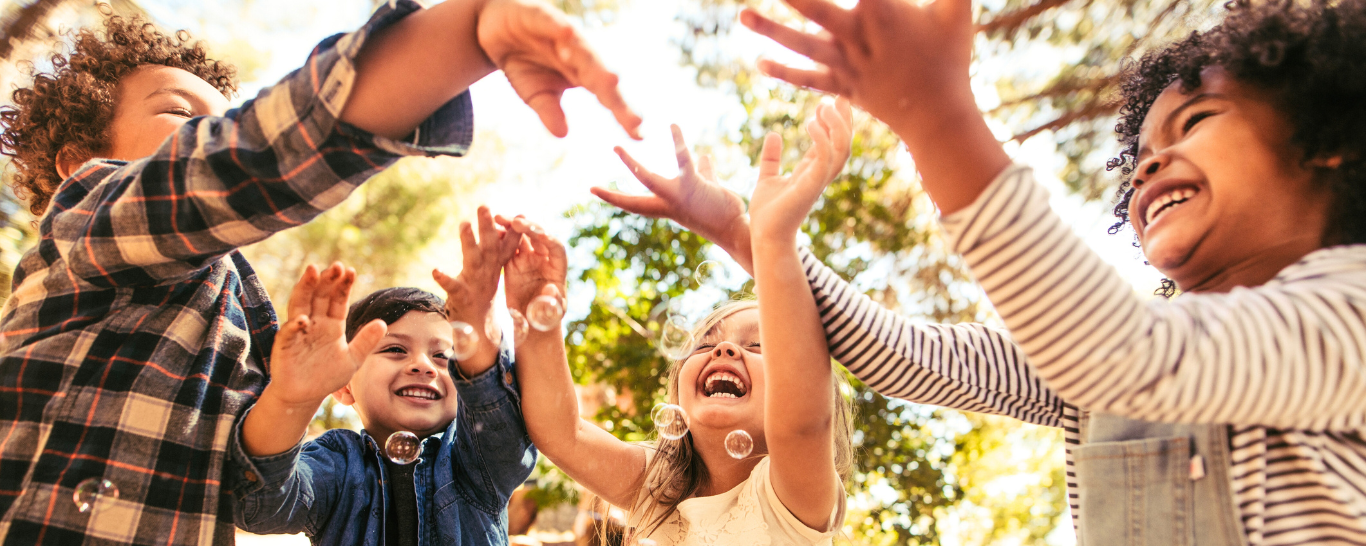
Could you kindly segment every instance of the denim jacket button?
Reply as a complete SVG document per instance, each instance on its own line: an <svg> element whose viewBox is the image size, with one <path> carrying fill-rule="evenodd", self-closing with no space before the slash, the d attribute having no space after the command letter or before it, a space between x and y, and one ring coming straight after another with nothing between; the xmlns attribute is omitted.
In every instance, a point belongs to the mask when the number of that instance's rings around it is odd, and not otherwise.
<svg viewBox="0 0 1366 546"><path fill-rule="evenodd" d="M512 373L510 371L506 372L505 371L503 378L505 382L510 386L513 382L513 377Z"/></svg>

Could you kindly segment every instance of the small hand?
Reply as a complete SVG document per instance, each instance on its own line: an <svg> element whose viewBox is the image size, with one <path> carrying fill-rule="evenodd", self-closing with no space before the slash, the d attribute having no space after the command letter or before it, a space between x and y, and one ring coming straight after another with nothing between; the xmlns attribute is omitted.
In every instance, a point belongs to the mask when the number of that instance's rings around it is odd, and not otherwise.
<svg viewBox="0 0 1366 546"><path fill-rule="evenodd" d="M747 27L819 63L815 70L798 69L763 60L759 67L769 75L800 85L848 97L853 103L896 128L896 122L908 113L920 119L962 107L977 115L970 88L969 71L973 32L970 0L936 0L929 4L903 0L861 0L851 9L840 8L833 0L784 0L791 6L825 30L813 35L780 24L748 9L741 14L741 22Z"/></svg>
<svg viewBox="0 0 1366 546"><path fill-rule="evenodd" d="M517 93L539 116L549 132L562 138L568 131L560 101L562 93L569 88L581 86L596 96L601 104L608 108L631 137L640 140L638 130L641 120L626 104L618 89L618 76L607 70L579 32L572 27L561 12L539 0L490 0L480 13L477 33L479 44L495 66L502 70Z"/></svg>
<svg viewBox="0 0 1366 546"><path fill-rule="evenodd" d="M545 290L547 286L553 286L558 294L564 294L567 274L567 261L565 249L562 243L547 234L538 226L519 216L513 219L499 218L499 222L509 229L524 236L515 256L507 264L504 275L504 288L508 307L525 313L527 304Z"/></svg>
<svg viewBox="0 0 1366 546"><path fill-rule="evenodd" d="M335 263L320 274L314 265L308 266L299 282L292 290L287 308L288 318L276 335L272 351L270 370L271 377L267 390L280 401L288 405L316 408L327 395L347 384L354 373L386 333L386 324L379 318L362 327L349 343L344 335L350 292L356 275L354 270Z"/></svg>
<svg viewBox="0 0 1366 546"><path fill-rule="evenodd" d="M760 177L750 203L752 229L755 238L768 242L794 243L797 231L826 187L838 177L849 157L852 134L851 122L852 111L848 101L839 98L835 105L823 104L818 107L816 117L807 128L814 142L789 176L783 176L781 172L782 140L777 134L771 133L767 136L761 153Z"/></svg>
<svg viewBox="0 0 1366 546"><path fill-rule="evenodd" d="M469 221L460 225L463 261L463 267L457 276L452 277L439 270L433 270L433 279L447 292L446 307L448 319L462 321L472 325L481 333L491 311L493 300L497 292L498 280L503 268L516 252L522 236L497 225L486 205L477 208L478 239Z"/></svg>
<svg viewBox="0 0 1366 546"><path fill-rule="evenodd" d="M672 129L679 170L679 176L667 179L646 169L620 147L614 149L638 180L653 193L648 196L634 196L598 187L591 189L592 193L610 204L629 212L655 218L669 218L722 247L748 271L751 261L748 244L749 228L743 200L738 194L723 187L717 182L710 157L704 154L696 165L678 126L673 124Z"/></svg>

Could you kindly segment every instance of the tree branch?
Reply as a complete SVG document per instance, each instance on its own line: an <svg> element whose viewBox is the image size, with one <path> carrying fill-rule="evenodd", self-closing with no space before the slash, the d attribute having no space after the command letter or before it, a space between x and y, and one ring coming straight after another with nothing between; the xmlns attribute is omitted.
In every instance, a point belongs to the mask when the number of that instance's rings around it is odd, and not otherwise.
<svg viewBox="0 0 1366 546"><path fill-rule="evenodd" d="M994 17L988 22L978 25L977 30L980 32L989 33L1001 30L1013 30L1024 24L1028 20L1037 16L1044 12L1070 2L1072 0L1039 0L1037 3L1014 11L1003 13Z"/></svg>
<svg viewBox="0 0 1366 546"><path fill-rule="evenodd" d="M0 28L0 61L7 61L14 52L16 45L32 38L35 32L45 19L49 12L67 0L36 0L26 6L19 8L14 16L3 22L3 28Z"/></svg>

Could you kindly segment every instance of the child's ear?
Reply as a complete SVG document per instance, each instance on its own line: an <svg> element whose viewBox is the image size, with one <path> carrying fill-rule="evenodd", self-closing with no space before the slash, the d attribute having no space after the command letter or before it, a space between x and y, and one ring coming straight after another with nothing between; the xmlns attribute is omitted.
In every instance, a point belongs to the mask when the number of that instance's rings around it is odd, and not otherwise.
<svg viewBox="0 0 1366 546"><path fill-rule="evenodd" d="M75 150L72 145L69 144L62 147L57 154L55 161L55 167L60 177L64 180L68 178L83 164L89 159L83 156L85 155Z"/></svg>
<svg viewBox="0 0 1366 546"><path fill-rule="evenodd" d="M354 405L355 399L351 391L350 385L348 384L335 391L332 395L336 401L344 405L349 406Z"/></svg>

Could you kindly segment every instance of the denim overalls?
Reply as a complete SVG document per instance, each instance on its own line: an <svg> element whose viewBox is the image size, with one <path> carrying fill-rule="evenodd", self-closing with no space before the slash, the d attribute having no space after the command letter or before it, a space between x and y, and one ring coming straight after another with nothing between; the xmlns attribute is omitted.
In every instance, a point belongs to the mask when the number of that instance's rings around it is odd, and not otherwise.
<svg viewBox="0 0 1366 546"><path fill-rule="evenodd" d="M1079 495L1078 546L1247 546L1244 530L1232 499L1230 480L1229 432L1227 425L1199 425L1147 422L1082 410L1080 422L1081 445L1073 451Z"/></svg>

